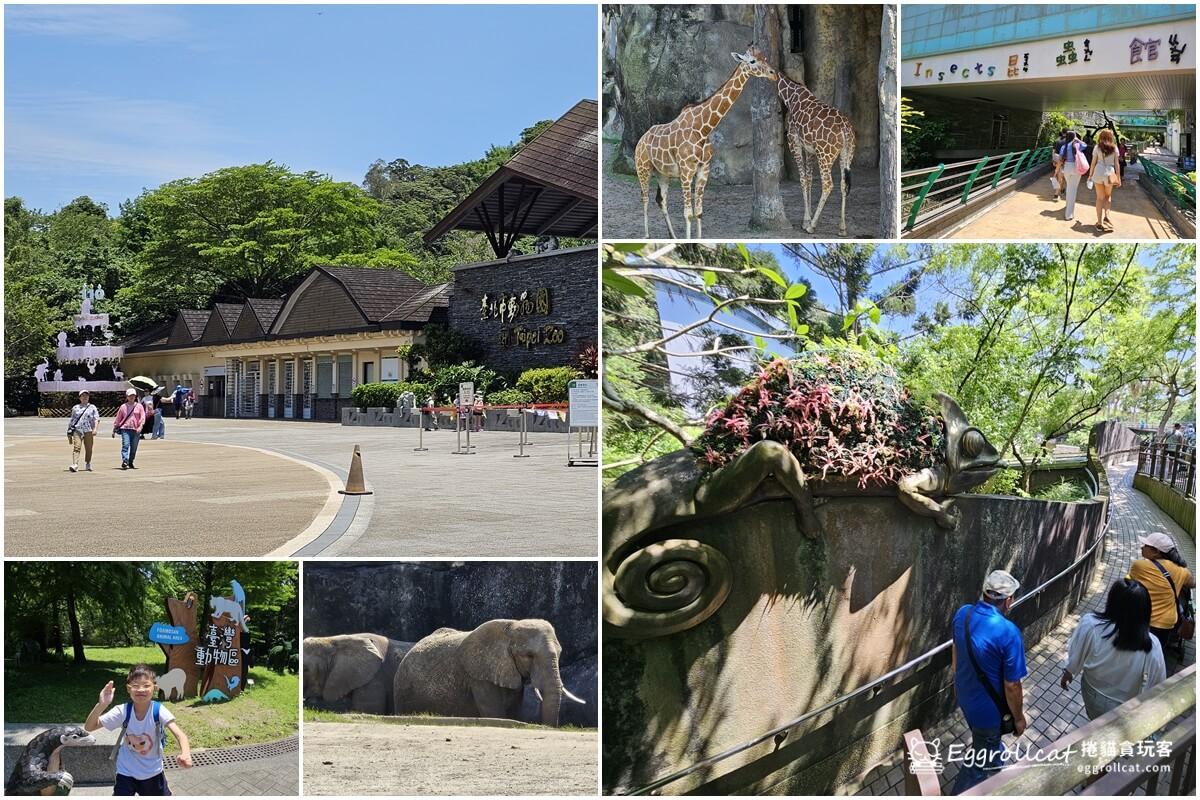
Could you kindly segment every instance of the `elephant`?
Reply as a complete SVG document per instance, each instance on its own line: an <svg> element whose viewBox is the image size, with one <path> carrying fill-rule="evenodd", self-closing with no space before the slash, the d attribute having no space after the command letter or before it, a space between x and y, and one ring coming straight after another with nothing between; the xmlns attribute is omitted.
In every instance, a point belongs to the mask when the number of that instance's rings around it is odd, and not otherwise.
<svg viewBox="0 0 1200 800"><path fill-rule="evenodd" d="M348 710L372 714L389 714L393 712L392 689L397 668L413 643L369 633L358 633L325 637L308 637L303 640L303 690L306 704L317 706L348 705Z"/></svg>
<svg viewBox="0 0 1200 800"><path fill-rule="evenodd" d="M569 692L562 683L559 667L561 648L551 623L538 619L497 619L486 622L469 632L448 628L440 628L417 642L403 659L395 677L394 693L396 714L430 713L446 716L518 719L525 685L528 680L541 703L540 714L542 724L557 727L562 698L581 703L585 702Z"/></svg>

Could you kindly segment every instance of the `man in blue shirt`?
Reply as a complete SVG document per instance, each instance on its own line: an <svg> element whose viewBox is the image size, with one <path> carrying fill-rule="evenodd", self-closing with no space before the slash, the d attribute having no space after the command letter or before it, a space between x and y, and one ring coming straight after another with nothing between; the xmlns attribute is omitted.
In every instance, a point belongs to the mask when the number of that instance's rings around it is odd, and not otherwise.
<svg viewBox="0 0 1200 800"><path fill-rule="evenodd" d="M992 693L1006 705L1013 718L1016 736L1021 736L1027 727L1023 709L1023 690L1021 681L1027 674L1022 637L1016 625L1006 618L1020 583L1004 570L994 570L985 581L981 598L976 604L962 606L954 615L952 657L957 701L972 732L972 745L959 769L953 792L958 795L1000 770L1000 756L1004 748L1001 736L1001 713ZM979 669L990 685L992 694L983 685L969 655L966 631L968 614L970 619L970 643Z"/></svg>

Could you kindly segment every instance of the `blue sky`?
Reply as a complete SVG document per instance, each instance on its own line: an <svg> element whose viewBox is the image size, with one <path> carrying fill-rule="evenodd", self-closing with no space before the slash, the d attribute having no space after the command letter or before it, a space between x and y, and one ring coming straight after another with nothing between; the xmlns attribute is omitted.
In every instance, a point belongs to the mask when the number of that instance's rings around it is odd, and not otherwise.
<svg viewBox="0 0 1200 800"><path fill-rule="evenodd" d="M313 170L359 184L372 160L404 158L417 164L444 165L480 157L489 145L512 142L533 121L559 117L580 99L597 97L596 6L295 6L5 6L5 197L19 195L32 207L51 212L83 193L107 204L114 215L119 202L171 179L198 176L221 167L273 160L297 171Z"/></svg>

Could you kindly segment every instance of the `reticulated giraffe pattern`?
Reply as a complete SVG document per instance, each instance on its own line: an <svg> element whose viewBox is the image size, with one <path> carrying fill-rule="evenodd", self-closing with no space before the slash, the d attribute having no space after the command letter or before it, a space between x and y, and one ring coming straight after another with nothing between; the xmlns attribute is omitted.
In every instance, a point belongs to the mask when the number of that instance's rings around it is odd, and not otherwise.
<svg viewBox="0 0 1200 800"><path fill-rule="evenodd" d="M855 134L849 116L834 107L820 102L807 87L780 74L778 82L778 91L787 111L787 135L789 147L797 163L805 207L804 228L809 234L814 232L823 208L832 190L832 164L840 159L841 173L841 215L838 234L846 236L845 206L855 145ZM821 194L815 212L810 215L810 185L813 159L820 174Z"/></svg>
<svg viewBox="0 0 1200 800"><path fill-rule="evenodd" d="M761 77L776 81L778 74L767 63L761 51L751 45L745 54L731 53L738 64L730 78L710 97L698 103L686 106L672 122L652 126L640 138L635 149L635 162L642 195L645 235L649 238L648 212L650 177L655 174L658 180L658 203L665 217L670 237L676 238L667 207L667 191L671 177L680 179L683 200L686 238L691 238L692 219L696 221L696 238L702 238L703 196L713 155L709 136L732 107L750 77Z"/></svg>

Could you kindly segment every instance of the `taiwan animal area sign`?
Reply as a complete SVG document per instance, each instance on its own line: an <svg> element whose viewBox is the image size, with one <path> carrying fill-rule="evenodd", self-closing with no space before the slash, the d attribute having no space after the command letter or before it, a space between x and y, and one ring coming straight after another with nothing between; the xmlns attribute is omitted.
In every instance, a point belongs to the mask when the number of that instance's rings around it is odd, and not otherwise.
<svg viewBox="0 0 1200 800"><path fill-rule="evenodd" d="M211 597L197 621L197 595L190 591L183 600L168 599L166 603L170 624L157 622L149 630L148 638L160 646L167 658L167 672L158 680L158 688L165 700L178 700L199 696L203 702L223 702L237 696L243 688L244 663L249 650L248 644L249 632L246 623L244 591L237 581L231 581L233 593L230 597Z"/></svg>

